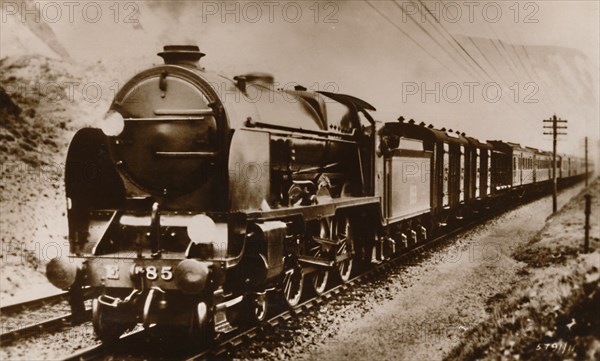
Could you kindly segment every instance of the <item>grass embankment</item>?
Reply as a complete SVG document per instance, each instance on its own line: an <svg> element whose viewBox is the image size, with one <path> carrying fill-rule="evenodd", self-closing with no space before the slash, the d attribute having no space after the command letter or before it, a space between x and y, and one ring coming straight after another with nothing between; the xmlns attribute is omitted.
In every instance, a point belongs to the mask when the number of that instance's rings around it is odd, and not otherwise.
<svg viewBox="0 0 600 361"><path fill-rule="evenodd" d="M516 360L600 360L600 243L599 215L600 211L600 178L573 199L556 214L548 218L546 225L531 242L515 251L512 257L524 263L518 278L507 294L497 294L489 299L487 311L490 315L488 320L476 326L450 354L446 360L500 359ZM592 195L592 206L589 253L583 253L585 192Z"/></svg>

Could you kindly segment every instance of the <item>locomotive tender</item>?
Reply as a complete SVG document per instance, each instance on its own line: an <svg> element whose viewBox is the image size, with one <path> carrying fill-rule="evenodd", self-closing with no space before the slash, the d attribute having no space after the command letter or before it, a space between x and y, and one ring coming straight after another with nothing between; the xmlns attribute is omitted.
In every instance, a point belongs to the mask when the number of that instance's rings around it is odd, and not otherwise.
<svg viewBox="0 0 600 361"><path fill-rule="evenodd" d="M198 63L203 55L196 46L166 46L160 54L165 63L137 74L118 92L100 127L78 130L69 147L65 174L71 256L51 260L46 268L49 282L70 292L73 313L82 311L84 290L93 292L93 323L96 334L107 343L138 324L189 329L194 337L210 338L250 322L259 322L267 318L268 295L277 295L291 307L299 303L305 290L320 294L334 281L346 282L358 268L385 260L461 222L463 218L490 208L491 201L549 187L551 162L547 153L499 141L483 143L462 133L408 121L380 123L373 118L374 106L353 96L323 92L311 92L298 85L294 90L275 90L268 74L247 74L230 79L204 70ZM561 155L558 166L562 181L573 181L583 175L582 160Z"/></svg>

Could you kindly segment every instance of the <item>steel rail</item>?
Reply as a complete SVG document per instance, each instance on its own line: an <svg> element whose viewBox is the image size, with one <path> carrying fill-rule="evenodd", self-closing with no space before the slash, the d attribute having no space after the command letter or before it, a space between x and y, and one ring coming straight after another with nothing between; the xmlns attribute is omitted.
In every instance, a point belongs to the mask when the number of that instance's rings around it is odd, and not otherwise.
<svg viewBox="0 0 600 361"><path fill-rule="evenodd" d="M80 324L91 319L91 309L86 309L82 314L76 317L71 313L66 313L38 322L19 327L14 328L0 334L0 343L4 346L17 340L18 338L29 337L46 332L56 331L66 327ZM38 310L45 306L58 304L69 300L69 295L67 291L62 291L55 294L4 306L0 310L0 314L6 319L2 321L5 324L9 323L12 316L30 311ZM84 300L91 298L90 290L84 290Z"/></svg>
<svg viewBox="0 0 600 361"><path fill-rule="evenodd" d="M19 338L35 336L37 334L45 333L59 330L69 326L77 325L90 320L91 318L91 309L87 309L80 319L74 319L73 315L69 313L58 316L39 322L31 324L8 331L4 333L0 334L0 343L3 346L13 342Z"/></svg>
<svg viewBox="0 0 600 361"><path fill-rule="evenodd" d="M41 307L46 305L60 302L68 300L68 292L64 291L59 293L47 296L18 303L8 305L0 307L0 314L4 315L8 314L12 314L26 310Z"/></svg>

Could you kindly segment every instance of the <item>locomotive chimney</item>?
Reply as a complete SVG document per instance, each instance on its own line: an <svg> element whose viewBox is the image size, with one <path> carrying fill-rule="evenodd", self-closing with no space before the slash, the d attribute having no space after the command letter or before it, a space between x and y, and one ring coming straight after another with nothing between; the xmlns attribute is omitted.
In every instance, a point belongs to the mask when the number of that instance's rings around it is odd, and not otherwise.
<svg viewBox="0 0 600 361"><path fill-rule="evenodd" d="M172 64L198 66L199 61L205 54L200 51L198 46L192 45L167 45L163 47L163 51L157 54L164 59L165 64Z"/></svg>

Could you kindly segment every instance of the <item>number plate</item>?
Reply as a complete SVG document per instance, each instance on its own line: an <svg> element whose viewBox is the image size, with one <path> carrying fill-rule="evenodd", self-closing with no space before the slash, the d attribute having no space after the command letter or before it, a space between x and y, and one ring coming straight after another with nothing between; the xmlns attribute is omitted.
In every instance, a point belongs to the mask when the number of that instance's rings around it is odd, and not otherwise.
<svg viewBox="0 0 600 361"><path fill-rule="evenodd" d="M133 274L136 275L142 274L146 276L144 277L149 280L156 280L160 278L165 281L169 281L173 279L173 275L172 266L166 266L158 267L150 265L148 266L144 266L134 265L133 268Z"/></svg>

